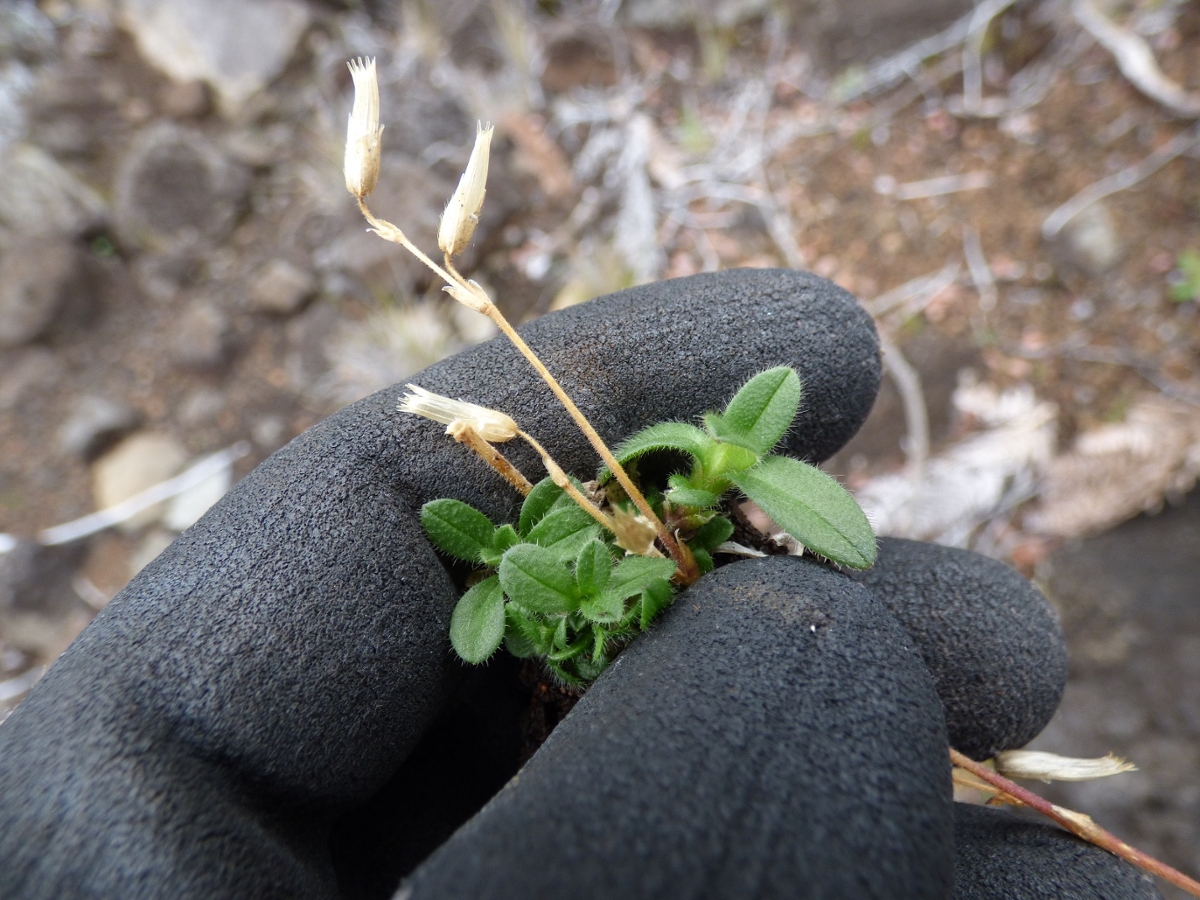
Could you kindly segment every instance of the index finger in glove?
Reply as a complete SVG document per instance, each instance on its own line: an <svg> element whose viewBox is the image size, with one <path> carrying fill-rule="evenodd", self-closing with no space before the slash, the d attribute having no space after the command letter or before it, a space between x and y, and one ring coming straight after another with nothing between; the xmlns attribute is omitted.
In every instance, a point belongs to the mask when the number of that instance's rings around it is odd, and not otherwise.
<svg viewBox="0 0 1200 900"><path fill-rule="evenodd" d="M502 481L430 423L400 416L395 387L350 407L298 438L258 468L132 582L89 627L0 730L0 857L0 888L19 896L112 895L202 896L321 895L334 890L332 870L322 860L324 836L334 817L376 790L403 759L437 710L457 666L448 655L447 629L456 591L417 524L416 507L435 496L455 496L498 518L512 515L518 501ZM723 273L646 286L535 322L523 332L605 437L613 442L658 419L687 419L722 404L752 373L772 365L792 364L805 382L804 411L787 449L816 460L834 452L870 411L880 372L871 322L846 292L810 275L773 270ZM493 341L431 368L414 379L426 388L504 409L579 475L593 472L596 458L546 389L508 345ZM511 458L533 476L532 456L516 449Z"/></svg>

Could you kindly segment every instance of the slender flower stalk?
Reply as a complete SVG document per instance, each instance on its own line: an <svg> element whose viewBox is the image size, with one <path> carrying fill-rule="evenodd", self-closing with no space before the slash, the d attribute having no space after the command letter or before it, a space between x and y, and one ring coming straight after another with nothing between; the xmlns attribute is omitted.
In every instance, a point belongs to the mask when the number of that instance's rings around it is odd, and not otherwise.
<svg viewBox="0 0 1200 900"><path fill-rule="evenodd" d="M455 440L466 444L523 496L528 496L534 487L523 474L501 453L470 427L463 427L454 434Z"/></svg>
<svg viewBox="0 0 1200 900"><path fill-rule="evenodd" d="M528 433L521 431L520 435L541 457L548 474L557 486L561 488L571 499L603 527L615 534L613 520L583 495L544 447Z"/></svg>
<svg viewBox="0 0 1200 900"><path fill-rule="evenodd" d="M355 99L347 133L346 182L348 190L357 198L360 210L377 235L406 249L447 283L447 291L459 302L489 317L534 367L577 424L641 514L653 527L660 541L678 567L677 580L688 585L699 579L699 570L693 557L666 527L590 422L481 287L465 278L453 267L452 256L464 249L473 234L484 198L492 129L480 126L468 165L443 216L439 231L439 246L444 252L445 268L437 264L411 242L398 227L373 215L364 201L377 182L382 128L378 125L379 103L374 61L350 65L355 84Z"/></svg>
<svg viewBox="0 0 1200 900"><path fill-rule="evenodd" d="M949 752L952 764L990 786L1000 801L1019 806L1027 806L1048 817L1072 833L1157 876L1196 897L1200 897L1200 883L1181 872L1131 846L1096 824L1089 816L1055 805L1011 781L984 765L971 759L951 748Z"/></svg>

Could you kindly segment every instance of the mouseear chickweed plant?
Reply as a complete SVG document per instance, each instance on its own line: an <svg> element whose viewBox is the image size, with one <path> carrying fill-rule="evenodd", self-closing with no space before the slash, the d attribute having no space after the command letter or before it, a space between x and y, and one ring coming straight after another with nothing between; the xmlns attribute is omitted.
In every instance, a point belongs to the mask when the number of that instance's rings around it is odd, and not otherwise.
<svg viewBox="0 0 1200 900"><path fill-rule="evenodd" d="M443 256L440 265L419 249L398 227L373 215L365 201L379 179L382 131L374 60L349 63L356 93L349 121L344 170L346 185L375 234L405 248L441 278L453 299L492 319L541 376L597 451L604 465L595 483L587 486L568 477L547 449L503 412L436 395L412 384L399 409L446 424L446 434L467 445L526 497L517 526L491 523L483 513L451 497L432 501L421 510L421 521L433 543L447 555L480 567L452 614L451 645L466 662L481 663L502 646L519 657L539 657L561 681L582 686L595 678L629 640L648 627L677 591L713 568L713 552L754 552L728 543L735 526L722 513L727 496L735 491L756 502L781 528L811 552L848 568L869 568L875 557L875 537L860 507L836 481L813 466L772 452L792 423L801 402L801 381L793 369L778 366L752 377L721 412L704 415L702 426L671 421L649 427L612 451L479 284L460 275L453 260L470 243L484 202L492 129L480 125L467 166L443 214L436 239ZM494 445L520 438L530 444L542 459L549 476L534 486ZM638 485L633 476L640 461L653 454L671 454L689 465L660 484Z"/></svg>
<svg viewBox="0 0 1200 900"><path fill-rule="evenodd" d="M560 681L582 687L596 678L626 643L648 627L680 590L714 568L713 554L763 555L733 542L733 492L751 499L806 550L846 568L869 568L875 560L875 537L860 507L836 481L811 465L772 452L796 417L803 389L797 372L783 365L758 374L741 388L722 411L703 415L700 425L667 421L639 431L613 452L480 285L457 272L453 259L470 243L484 202L492 128L480 126L466 169L443 214L437 236L443 263L434 262L395 225L374 216L365 202L379 178L382 131L375 61L358 59L348 64L355 88L344 159L345 183L375 235L404 247L442 279L454 300L490 318L538 372L598 453L603 465L595 481L585 484L568 476L540 443L503 412L438 395L411 384L398 409L445 424L447 435L469 447L524 497L517 524L495 524L481 512L454 498L434 499L421 509L421 521L432 542L445 554L476 567L452 615L450 641L461 659L481 663L503 646L520 658L538 657ZM982 765L950 748L955 783L985 793L989 802L1032 807L1073 833L1200 897L1200 883L1105 832L1086 815L1055 806L1009 779L1080 780L1110 776L1133 768L1120 759L1082 760L1011 750ZM549 476L534 485L494 446L521 438L538 453Z"/></svg>
<svg viewBox="0 0 1200 900"><path fill-rule="evenodd" d="M672 600L675 587L691 583L683 568L656 547L656 528L640 514L607 467L590 487L569 479L540 445L508 419L505 427L490 427L504 414L437 396L412 385L399 409L445 423L451 436L490 434L489 444L521 437L538 449L551 475L527 492L516 527L491 523L483 513L455 499L437 499L423 506L420 520L434 544L451 557L482 567L476 582L459 601L451 621L451 645L464 660L475 663L489 658L502 644L517 657L539 656L553 673L568 684L585 684L599 675L622 646L647 627ZM658 423L631 437L612 454L619 465L630 467L651 454L669 453L689 461L689 469L645 490L650 508L676 539L677 549L697 577L713 569L713 552L745 553L748 549L728 542L735 525L721 513L723 498L735 489L752 500L809 550L850 568L866 568L874 560L875 538L861 509L836 481L813 466L771 452L792 422L800 403L801 381L791 368L779 367L757 374L735 395L723 412L705 415L703 429L686 423Z"/></svg>

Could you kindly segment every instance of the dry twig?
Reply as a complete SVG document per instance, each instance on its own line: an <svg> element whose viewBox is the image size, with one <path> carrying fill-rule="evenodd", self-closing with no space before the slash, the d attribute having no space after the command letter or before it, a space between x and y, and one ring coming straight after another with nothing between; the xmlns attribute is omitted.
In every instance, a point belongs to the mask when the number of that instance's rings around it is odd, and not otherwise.
<svg viewBox="0 0 1200 900"><path fill-rule="evenodd" d="M949 754L953 765L959 767L998 791L996 797L1003 802L1018 806L1026 806L1046 816L1077 836L1180 888L1195 897L1200 897L1200 883L1186 875L1122 841L1114 835L1097 825L1089 816L1058 806L1005 778L986 766L972 760L951 748Z"/></svg>

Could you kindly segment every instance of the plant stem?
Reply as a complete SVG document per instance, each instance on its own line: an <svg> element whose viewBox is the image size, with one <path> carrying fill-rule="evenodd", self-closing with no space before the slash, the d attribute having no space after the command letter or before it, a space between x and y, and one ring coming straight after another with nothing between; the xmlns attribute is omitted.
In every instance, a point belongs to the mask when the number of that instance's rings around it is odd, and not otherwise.
<svg viewBox="0 0 1200 900"><path fill-rule="evenodd" d="M541 456L548 473L556 484L578 505L603 527L616 534L612 520L594 504L583 495L540 443L526 432L520 430L519 435L537 451Z"/></svg>
<svg viewBox="0 0 1200 900"><path fill-rule="evenodd" d="M1124 842L1098 825L1089 816L1056 805L1005 778L986 766L972 760L952 748L949 752L952 763L997 789L1001 798L1013 804L1027 806L1050 818L1072 833L1096 845L1183 890L1195 897L1200 897L1200 883L1175 869Z"/></svg>
<svg viewBox="0 0 1200 900"><path fill-rule="evenodd" d="M694 583L699 577L699 570L692 555L684 552L587 418L495 304L489 300L481 311L492 320L541 376L587 438L633 503L654 527L659 539L677 565L684 585ZM458 273L447 254L446 265L454 277L453 283L478 296L478 288L470 284Z"/></svg>
<svg viewBox="0 0 1200 900"><path fill-rule="evenodd" d="M474 451L491 467L524 496L528 496L533 486L518 469L491 444L471 428L465 427L460 429L453 435L457 441L467 444Z"/></svg>
<svg viewBox="0 0 1200 900"><path fill-rule="evenodd" d="M591 424L554 377L496 306L477 285L471 284L456 271L447 253L446 268L438 265L410 241L396 225L374 217L362 197L358 197L360 212L381 238L402 246L450 285L477 302L466 304L489 317L538 372L590 442L632 501L653 526L659 539L679 568L677 577L685 586L697 580L700 573L693 557L682 549Z"/></svg>
<svg viewBox="0 0 1200 900"><path fill-rule="evenodd" d="M384 239L402 246L424 264L450 284L458 283L442 267L437 264L407 238L399 228L385 220L377 219L366 206L364 198L358 197L358 203L361 213L370 224L377 235Z"/></svg>

